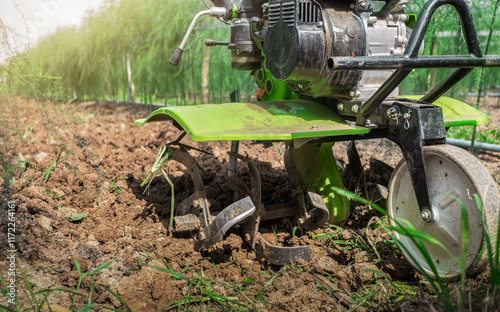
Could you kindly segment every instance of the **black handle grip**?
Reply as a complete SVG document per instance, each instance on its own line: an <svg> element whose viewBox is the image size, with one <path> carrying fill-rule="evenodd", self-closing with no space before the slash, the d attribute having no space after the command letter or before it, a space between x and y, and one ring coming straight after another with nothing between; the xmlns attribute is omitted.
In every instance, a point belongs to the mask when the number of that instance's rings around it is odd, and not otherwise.
<svg viewBox="0 0 500 312"><path fill-rule="evenodd" d="M182 55L184 51L185 50L177 46L177 48L173 54L172 55L169 61L173 66L177 66L179 63L181 59Z"/></svg>

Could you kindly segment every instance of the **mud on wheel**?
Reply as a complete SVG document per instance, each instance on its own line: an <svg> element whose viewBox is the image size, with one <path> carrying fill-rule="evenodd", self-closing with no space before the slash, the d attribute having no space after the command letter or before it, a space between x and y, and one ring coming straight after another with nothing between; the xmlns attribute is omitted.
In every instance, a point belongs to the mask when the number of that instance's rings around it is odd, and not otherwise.
<svg viewBox="0 0 500 312"><path fill-rule="evenodd" d="M487 223L487 232L492 241L496 238L498 226L498 217L500 202L498 189L495 182L487 170L478 159L469 153L457 147L446 145L424 147L424 156L431 198L433 219L431 222L425 222L421 215L406 163L403 159L395 169L389 184L388 211L392 218L408 220L416 229L432 236L443 244L453 256L438 246L425 241L424 244L435 266L440 277L445 280L456 280L460 278L461 266L456 260L461 261L462 257L462 243L461 208L459 202L455 198L459 199L466 205L469 222L469 232L470 236L465 259L465 267L467 275L474 275L482 271L487 263L484 233L481 213L471 195L478 194L483 204L484 219ZM398 233L394 233L408 252L405 256L415 268L419 266L429 275L435 277L429 264L410 238ZM390 222L395 225L394 219Z"/></svg>

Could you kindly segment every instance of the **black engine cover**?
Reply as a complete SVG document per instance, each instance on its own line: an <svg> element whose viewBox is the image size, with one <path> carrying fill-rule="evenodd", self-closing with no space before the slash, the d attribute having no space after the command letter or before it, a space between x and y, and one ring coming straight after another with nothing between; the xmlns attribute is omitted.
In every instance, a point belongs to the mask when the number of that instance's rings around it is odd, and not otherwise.
<svg viewBox="0 0 500 312"><path fill-rule="evenodd" d="M286 81L295 92L306 95L317 97L350 98L354 96L357 85L361 78L363 72L355 71L332 71L327 69L327 61L330 56L363 56L367 55L366 46L366 33L361 19L350 7L351 1L280 0L269 0L269 22L268 31L264 43L264 52L267 59L265 63L275 78Z"/></svg>

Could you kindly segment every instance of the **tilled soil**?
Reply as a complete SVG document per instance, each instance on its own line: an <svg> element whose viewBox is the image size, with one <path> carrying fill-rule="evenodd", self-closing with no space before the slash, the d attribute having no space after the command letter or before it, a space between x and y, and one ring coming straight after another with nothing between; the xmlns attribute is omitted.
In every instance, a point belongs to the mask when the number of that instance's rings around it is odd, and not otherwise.
<svg viewBox="0 0 500 312"><path fill-rule="evenodd" d="M385 231L377 227L376 212L366 207L353 205L351 217L343 229L327 227L311 232L297 231L293 236L291 226L285 220L263 223L261 230L265 238L285 246L312 245L312 261L284 267L269 264L243 241L237 229L232 229L224 240L208 251L198 252L193 249L194 235L179 235L168 233L172 189L163 177L157 175L146 192L141 184L148 174L160 147L182 134L170 122L154 123L139 127L132 125L135 119L147 116L153 109L143 106L96 102L65 104L38 102L32 99L17 97L18 116L11 116L18 134L31 124L34 128L24 140L13 145L11 155L27 159L27 168L15 171L15 181L8 191L4 180L0 180L5 193L4 198L16 202L18 271L23 272L35 289L77 288L78 274L73 260L78 263L82 273L89 272L109 261L114 261L93 277L97 283L105 285L124 300L132 311L159 311L188 296L197 294L184 279L173 278L167 273L150 266L166 267L164 262L148 259L148 255L164 259L171 270L191 278L204 278L214 287L213 292L225 297L235 297L250 309L262 311L326 311L331 310L420 308L435 300L431 295L414 294L415 299L394 303L399 296L393 289L370 305L352 294L365 294L376 287L381 279L418 285L420 277L406 261ZM219 210L232 203L233 194L227 180L229 142L196 143L185 137L182 143L210 152L214 156L194 151L190 152L204 171L203 180L213 210ZM282 155L284 145L276 143L269 147L243 142L239 151L254 160L262 174L264 203L271 201L274 195L287 187L288 182ZM365 168L370 157L375 157L395 166L401 157L399 149L389 140L375 140L357 143ZM168 167L168 174L174 185L176 204L191 195L193 184L184 167L172 162ZM92 300L100 306L124 308L123 304L101 286L93 290ZM64 292L56 292L47 298L53 311L68 311L73 297ZM497 181L500 176L499 153L482 152L479 156ZM334 148L335 157L343 164L347 164L346 143L337 143ZM220 304L199 302L189 308L225 310ZM6 250L2 244L1 274L7 273ZM87 294L91 288L92 276L82 282L82 292ZM19 295L23 307L32 304L25 291ZM355 181L350 180L348 188L359 193ZM246 177L247 168L240 161L238 168ZM5 224L2 224L2 241L7 241ZM318 234L332 234L328 238L318 239ZM84 300L79 299L76 307L82 307ZM492 120L500 120L498 113Z"/></svg>

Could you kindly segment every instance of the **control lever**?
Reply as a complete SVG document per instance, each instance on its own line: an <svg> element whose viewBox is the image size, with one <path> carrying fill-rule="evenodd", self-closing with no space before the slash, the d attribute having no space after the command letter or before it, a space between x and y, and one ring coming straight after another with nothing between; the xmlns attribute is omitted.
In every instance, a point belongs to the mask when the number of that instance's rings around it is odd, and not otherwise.
<svg viewBox="0 0 500 312"><path fill-rule="evenodd" d="M203 11L197 13L194 17L192 22L182 40L181 45L176 48L169 61L171 65L177 66L181 60L182 54L186 45L186 43L193 30L194 26L200 17L204 15L209 15L213 17L224 17L228 14L226 8L218 7L211 7L210 9Z"/></svg>
<svg viewBox="0 0 500 312"><path fill-rule="evenodd" d="M172 65L177 66L179 63L183 53L187 41L197 21L201 16L205 15L209 15L213 17L224 17L228 14L226 8L222 7L212 7L208 10L204 10L196 14L191 23L180 45L174 52L169 61Z"/></svg>

